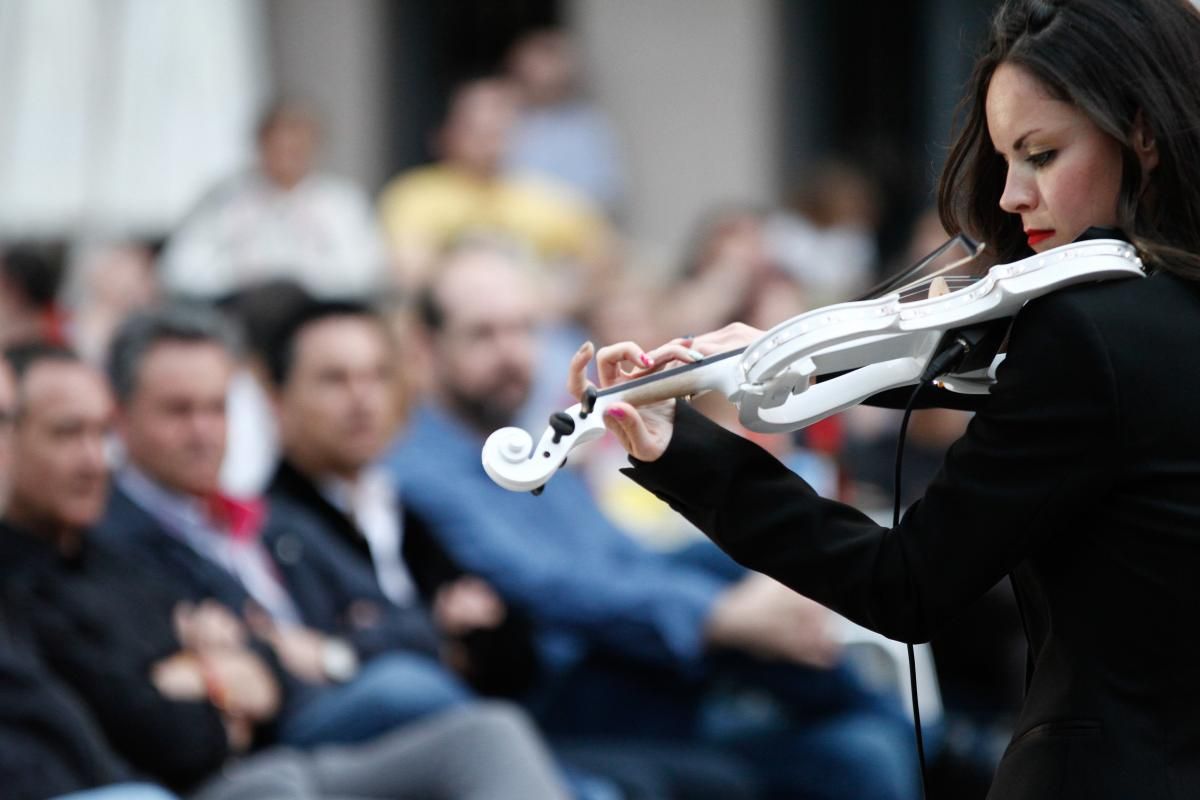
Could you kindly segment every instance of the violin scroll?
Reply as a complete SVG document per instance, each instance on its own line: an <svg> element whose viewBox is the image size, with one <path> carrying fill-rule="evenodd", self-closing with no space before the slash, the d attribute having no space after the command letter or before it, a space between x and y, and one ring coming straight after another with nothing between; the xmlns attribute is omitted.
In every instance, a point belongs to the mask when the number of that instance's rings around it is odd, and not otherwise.
<svg viewBox="0 0 1200 800"><path fill-rule="evenodd" d="M552 415L547 429L536 444L528 432L518 427L506 427L493 432L485 442L482 453L482 463L487 474L498 484L512 491L532 491L537 493L566 460L568 454L573 447L600 437L605 431L601 413L595 413L595 400L591 399L592 409L587 411L582 403Z"/></svg>

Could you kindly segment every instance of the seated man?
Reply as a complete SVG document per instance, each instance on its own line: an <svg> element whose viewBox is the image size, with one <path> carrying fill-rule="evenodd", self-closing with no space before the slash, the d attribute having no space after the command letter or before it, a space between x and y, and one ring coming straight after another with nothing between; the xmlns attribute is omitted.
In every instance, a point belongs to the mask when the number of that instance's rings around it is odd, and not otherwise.
<svg viewBox="0 0 1200 800"><path fill-rule="evenodd" d="M0 782L8 800L35 800L69 794L72 800L165 800L174 796L151 784L131 782L134 773L106 742L88 711L79 704L68 689L52 676L23 638L14 634L0 621Z"/></svg>
<svg viewBox="0 0 1200 800"><path fill-rule="evenodd" d="M0 607L0 783L8 800L34 800L71 793L72 800L164 800L171 795L151 785L128 783L134 772L110 749L90 715L42 665L27 636L14 629ZM14 378L6 360L0 358L0 513L7 499L11 468L11 442L16 413Z"/></svg>
<svg viewBox="0 0 1200 800"><path fill-rule="evenodd" d="M451 645L456 665L481 693L514 696L533 687L540 674L528 619L506 605L483 579L465 573L440 549L417 517L405 513L387 472L374 463L392 440L396 426L397 360L385 322L363 305L318 301L299 305L279 326L266 355L283 454L268 495L274 513L308 524L293 526L294 535L306 537L297 559L316 552L339 553L348 566L355 564L364 581L375 581L392 602L408 605L418 594L426 600ZM630 789L636 797L740 798L749 795L752 780L741 765L712 751L693 747L635 747L620 741L589 742L566 747L567 761Z"/></svg>
<svg viewBox="0 0 1200 800"><path fill-rule="evenodd" d="M439 661L437 634L420 606L391 604L372 581L349 569L334 549L307 546L302 529L307 520L269 509L260 501L236 501L221 494L217 486L226 440L225 400L234 364L222 318L203 310L178 307L131 317L115 337L110 355L110 376L117 398L117 427L127 454L96 535L110 544L149 561L198 600L210 597L239 612L255 634L272 645L289 676L287 703L280 722L280 739L291 744L364 740L415 718L469 700L468 689Z"/></svg>
<svg viewBox="0 0 1200 800"><path fill-rule="evenodd" d="M357 747L321 748L306 755L279 749L246 756L268 737L279 707L280 689L262 655L249 645L246 631L218 607L190 608L174 585L144 570L140 563L91 539L87 532L100 516L108 493L105 448L113 407L102 377L65 350L43 348L23 351L14 361L18 375L18 399L13 453L17 464L11 500L0 523L0 575L4 608L28 631L40 657L83 700L117 755L136 769L175 790L196 791L198 800L262 797L299 798L433 796L469 800L563 797L544 749L520 714L509 708L474 706L451 711Z"/></svg>
<svg viewBox="0 0 1200 800"><path fill-rule="evenodd" d="M348 566L356 564L364 580L374 581L391 602L403 607L426 601L458 671L483 693L513 695L528 687L537 669L526 622L511 612L484 581L461 573L417 520L405 515L387 471L375 463L394 436L397 423L397 357L385 321L364 305L312 300L301 304L279 324L265 357L279 426L282 455L267 493L274 514L308 523L296 526L297 534L318 531L325 535L306 542L305 552L339 553Z"/></svg>
<svg viewBox="0 0 1200 800"><path fill-rule="evenodd" d="M434 401L416 411L407 433L388 457L405 503L424 520L453 558L494 585L508 603L529 615L537 626L540 649L559 678L540 706L542 723L550 734L653 736L676 740L718 742L754 761L771 790L786 797L905 798L915 796L917 780L907 724L891 700L863 690L825 632L826 610L760 575L749 575L713 550L685 562L645 550L605 519L577 476L561 470L540 497L504 491L487 477L480 463L481 442L492 430L510 423L528 393L533 365L534 291L501 252L477 246L453 250L439 267L421 306L433 364ZM751 716L726 713L730 708L755 711Z"/></svg>

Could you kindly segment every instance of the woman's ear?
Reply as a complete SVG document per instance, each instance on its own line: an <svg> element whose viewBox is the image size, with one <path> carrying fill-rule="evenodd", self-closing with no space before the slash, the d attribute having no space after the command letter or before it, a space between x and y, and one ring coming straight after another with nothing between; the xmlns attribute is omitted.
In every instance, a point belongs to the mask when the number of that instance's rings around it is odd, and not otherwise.
<svg viewBox="0 0 1200 800"><path fill-rule="evenodd" d="M1143 175L1147 177L1157 166L1159 162L1159 154L1154 133L1146 123L1143 112L1139 110L1135 117L1131 143L1141 165Z"/></svg>

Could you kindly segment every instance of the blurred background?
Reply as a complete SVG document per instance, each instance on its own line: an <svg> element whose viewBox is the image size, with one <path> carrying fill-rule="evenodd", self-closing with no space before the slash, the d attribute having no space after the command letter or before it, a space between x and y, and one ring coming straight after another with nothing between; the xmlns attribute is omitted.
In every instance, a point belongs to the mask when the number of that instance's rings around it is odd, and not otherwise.
<svg viewBox="0 0 1200 800"><path fill-rule="evenodd" d="M853 298L890 271L935 248L946 236L930 210L957 103L994 2L983 0L335 0L0 0L0 346L43 339L73 346L89 361L102 362L110 337L131 312L174 298L210 300L242 320L253 352L264 283L283 280L319 296L382 299L406 348L413 334L412 303L442 267L444 249L472 233L502 234L541 288L537 371L522 421L540 432L548 411L571 404L560 384L578 342L636 339L645 345L741 320L765 328L812 307ZM934 645L945 754L936 765L943 796L981 797L1005 743L1021 690L1024 654L1019 622L1005 581ZM823 492L885 517L891 501L896 414L862 407L765 445ZM271 414L251 366L235 385L223 488L238 497L261 493L278 456ZM647 547L670 551L696 533L614 471L623 454L597 445L583 471L603 511ZM913 416L903 496L917 498L968 420L963 413L929 410ZM420 352L406 349L403 406L412 406L433 380ZM734 428L728 407L706 411Z"/></svg>
<svg viewBox="0 0 1200 800"><path fill-rule="evenodd" d="M210 184L251 160L254 124L267 99L279 95L303 98L318 109L324 129L323 166L377 191L390 176L431 158L431 137L455 82L501 68L508 48L529 30L555 25L570 33L578 52L581 88L610 119L621 159L619 207L622 231L643 258L665 270L699 214L717 203L785 204L794 199L814 164L836 157L863 169L880 190L879 244L885 258L901 249L909 225L926 203L944 151L953 109L991 3L978 0L841 3L830 0L657 0L641 4L593 0L350 0L175 0L4 0L0 13L0 236L70 241L94 235L164 238Z"/></svg>

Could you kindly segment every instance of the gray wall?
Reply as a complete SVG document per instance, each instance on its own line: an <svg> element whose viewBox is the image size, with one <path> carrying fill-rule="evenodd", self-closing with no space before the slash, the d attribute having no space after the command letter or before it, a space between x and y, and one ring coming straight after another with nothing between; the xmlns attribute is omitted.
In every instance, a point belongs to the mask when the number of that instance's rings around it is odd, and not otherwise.
<svg viewBox="0 0 1200 800"><path fill-rule="evenodd" d="M671 265L698 216L715 203L732 200L765 201L774 198L778 148L776 116L776 3L768 0L574 0L567 5L567 16L581 41L595 97L609 110L623 134L630 183L628 220L634 244L653 264Z"/></svg>
<svg viewBox="0 0 1200 800"><path fill-rule="evenodd" d="M329 169L355 179L374 192L385 179L388 93L386 24L387 0L267 0L272 59L271 66L277 89L286 95L301 97L315 103L322 113L326 131L326 148L322 163Z"/></svg>

